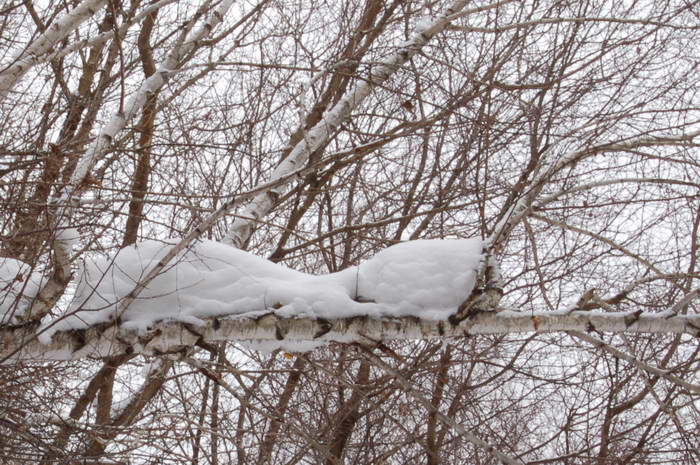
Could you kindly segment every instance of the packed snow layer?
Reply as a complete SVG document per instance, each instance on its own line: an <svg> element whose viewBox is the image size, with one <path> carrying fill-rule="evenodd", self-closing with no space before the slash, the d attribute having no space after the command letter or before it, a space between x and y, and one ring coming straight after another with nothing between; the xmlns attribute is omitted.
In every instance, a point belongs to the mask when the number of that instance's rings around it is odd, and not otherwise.
<svg viewBox="0 0 700 465"><path fill-rule="evenodd" d="M32 271L30 265L15 259L0 257L0 324L9 324L18 323L29 307L32 301L39 291L42 283L40 274Z"/></svg>
<svg viewBox="0 0 700 465"><path fill-rule="evenodd" d="M478 239L461 240L420 240L401 243L388 248L357 266L336 273L315 276L299 272L221 243L210 241L200 242L182 254L172 263L123 311L119 305L122 300L175 243L147 241L123 249L109 259L88 260L83 267L75 297L67 313L49 323L42 339L48 339L53 332L64 329L82 328L119 319L124 327L145 328L157 321L169 319L197 324L202 318L250 314L272 311L283 317L316 317L330 319L364 315L380 317L416 316L424 319L443 320L453 313L473 289L480 260L482 244Z"/></svg>

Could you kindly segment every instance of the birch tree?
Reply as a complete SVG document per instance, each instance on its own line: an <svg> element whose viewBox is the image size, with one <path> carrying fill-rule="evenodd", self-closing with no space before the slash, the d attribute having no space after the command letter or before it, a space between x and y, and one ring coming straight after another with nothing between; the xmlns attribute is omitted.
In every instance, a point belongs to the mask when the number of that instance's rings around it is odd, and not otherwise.
<svg viewBox="0 0 700 465"><path fill-rule="evenodd" d="M3 463L207 463L485 463L530 464L697 463L699 286L697 266L700 220L698 146L698 6L678 0L634 3L537 1L431 2L365 0L334 2L85 0L58 5L19 0L0 7L0 453Z"/></svg>

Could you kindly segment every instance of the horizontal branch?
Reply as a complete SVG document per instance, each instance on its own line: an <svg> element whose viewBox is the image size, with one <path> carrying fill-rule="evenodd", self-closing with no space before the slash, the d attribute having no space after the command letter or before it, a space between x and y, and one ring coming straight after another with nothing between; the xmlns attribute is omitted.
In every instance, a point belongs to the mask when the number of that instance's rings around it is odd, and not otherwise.
<svg viewBox="0 0 700 465"><path fill-rule="evenodd" d="M423 340L462 337L481 334L502 334L536 332L578 331L582 332L688 334L696 337L700 336L700 315L669 315L669 313L599 313L587 311L529 312L503 311L497 313L485 312L476 315L456 326L444 321L429 321L412 317L379 319L363 316L331 320L311 318L281 318L272 312L201 320L196 322L162 321L143 331L122 328L113 324L97 326L86 329L72 329L59 331L43 344L37 337L36 328L28 327L5 328L0 331L0 361L41 359L64 360L86 358L103 358L126 353L156 354L177 353L202 342L231 341L264 343L265 348L282 348L290 351L309 350L319 344L332 341L344 343L376 344L388 340Z"/></svg>

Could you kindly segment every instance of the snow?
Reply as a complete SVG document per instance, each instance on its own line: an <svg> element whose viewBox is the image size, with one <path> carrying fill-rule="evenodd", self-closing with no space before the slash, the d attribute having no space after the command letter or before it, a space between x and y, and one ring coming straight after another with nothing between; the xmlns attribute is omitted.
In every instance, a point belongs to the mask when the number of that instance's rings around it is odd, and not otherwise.
<svg viewBox="0 0 700 465"><path fill-rule="evenodd" d="M174 320L197 324L207 317L235 317L273 311L281 317L310 317L331 319L365 315L376 317L414 316L431 320L443 320L453 313L472 291L481 256L482 244L479 239L459 240L420 240L401 243L385 249L361 264L336 273L321 275L311 275L296 271L219 242L202 241L181 254L124 310L120 310L119 303L176 242L145 241L123 249L113 257L87 260L79 277L76 295L66 313L50 322L41 337L46 343L55 331L82 328L119 319L124 328L145 329L157 321Z"/></svg>
<svg viewBox="0 0 700 465"><path fill-rule="evenodd" d="M56 231L55 240L63 244L63 248L68 251L71 251L73 247L77 245L80 238L80 235L77 229L73 228L61 228Z"/></svg>
<svg viewBox="0 0 700 465"><path fill-rule="evenodd" d="M435 22L436 18L429 16L424 16L419 18L416 22L416 33L421 33L431 28Z"/></svg>
<svg viewBox="0 0 700 465"><path fill-rule="evenodd" d="M39 291L42 283L40 274L32 271L31 266L19 260L8 258L0 257L0 324L12 324L19 323L21 318Z"/></svg>

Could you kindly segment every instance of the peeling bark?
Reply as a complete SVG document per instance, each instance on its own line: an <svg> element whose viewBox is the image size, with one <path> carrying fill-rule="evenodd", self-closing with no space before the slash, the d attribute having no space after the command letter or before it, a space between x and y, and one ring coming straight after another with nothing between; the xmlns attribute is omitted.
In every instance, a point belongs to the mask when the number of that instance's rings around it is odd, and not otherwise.
<svg viewBox="0 0 700 465"><path fill-rule="evenodd" d="M700 336L700 315L673 315L635 312L603 313L580 311L524 313L512 311L503 311L498 313L482 312L456 326L448 322L423 320L413 317L378 319L362 316L333 320L306 318L281 318L272 313L251 318L236 315L235 319L217 318L206 319L199 326L173 321L162 321L143 331L125 329L115 326L68 330L55 333L47 344L42 344L37 338L36 329L30 326L8 327L0 330L0 361L41 359L66 360L90 357L102 358L128 353L138 353L152 355L178 352L201 341L278 341L282 347L285 341L319 341L366 344L372 346L383 340L424 340L463 337L480 334L499 334L571 331L587 332L685 334L695 337Z"/></svg>

